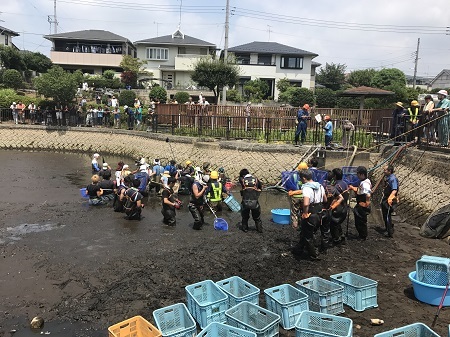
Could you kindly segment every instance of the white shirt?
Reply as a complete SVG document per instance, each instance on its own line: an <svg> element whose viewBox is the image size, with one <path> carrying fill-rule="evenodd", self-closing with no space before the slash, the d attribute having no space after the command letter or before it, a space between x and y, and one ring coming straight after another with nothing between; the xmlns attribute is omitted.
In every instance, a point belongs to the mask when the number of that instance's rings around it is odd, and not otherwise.
<svg viewBox="0 0 450 337"><path fill-rule="evenodd" d="M319 203L323 201L323 196L326 194L322 185L320 185L319 189L315 190L311 187L303 183L302 187L302 191L303 197L308 197L310 201L310 205L311 204Z"/></svg>
<svg viewBox="0 0 450 337"><path fill-rule="evenodd" d="M117 105L117 100L118 99L115 98L111 99L111 105L112 107L116 107Z"/></svg>
<svg viewBox="0 0 450 337"><path fill-rule="evenodd" d="M366 180L361 181L357 191L358 196L359 195L366 194L370 194L371 192L371 187L372 187L371 183L369 179L364 179Z"/></svg>

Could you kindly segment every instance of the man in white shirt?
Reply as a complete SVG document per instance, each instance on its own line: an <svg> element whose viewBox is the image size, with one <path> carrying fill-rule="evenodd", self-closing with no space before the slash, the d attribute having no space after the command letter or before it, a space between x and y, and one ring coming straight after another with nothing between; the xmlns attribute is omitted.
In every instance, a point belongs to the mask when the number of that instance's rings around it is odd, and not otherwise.
<svg viewBox="0 0 450 337"><path fill-rule="evenodd" d="M358 187L355 187L349 184L349 190L353 190L356 194L356 205L353 210L355 219L355 226L358 232L360 240L366 240L368 235L367 224L367 217L371 210L370 205L371 191L372 185L370 181L367 177L367 169L363 166L358 166L356 172L357 176L360 180L360 183Z"/></svg>

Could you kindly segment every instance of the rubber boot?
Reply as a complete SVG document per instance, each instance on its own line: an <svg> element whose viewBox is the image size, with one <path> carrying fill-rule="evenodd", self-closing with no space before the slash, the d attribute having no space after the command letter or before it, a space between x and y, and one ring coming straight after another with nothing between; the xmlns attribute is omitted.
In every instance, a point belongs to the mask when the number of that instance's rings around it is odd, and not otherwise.
<svg viewBox="0 0 450 337"><path fill-rule="evenodd" d="M255 220L255 224L256 226L257 232L262 233L263 231L262 221L261 220L257 220L256 222Z"/></svg>
<svg viewBox="0 0 450 337"><path fill-rule="evenodd" d="M193 227L194 230L201 230L202 224L200 221L195 221Z"/></svg>

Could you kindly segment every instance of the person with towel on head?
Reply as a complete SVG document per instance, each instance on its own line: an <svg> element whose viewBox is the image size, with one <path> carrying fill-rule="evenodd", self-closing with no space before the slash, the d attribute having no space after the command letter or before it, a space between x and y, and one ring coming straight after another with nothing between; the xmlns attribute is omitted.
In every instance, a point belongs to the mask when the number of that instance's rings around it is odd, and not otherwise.
<svg viewBox="0 0 450 337"><path fill-rule="evenodd" d="M98 174L100 171L101 170L98 163L98 158L101 156L97 153L94 153L93 158L91 162L92 175L93 174Z"/></svg>
<svg viewBox="0 0 450 337"><path fill-rule="evenodd" d="M204 206L206 201L206 197L208 190L208 186L207 184L209 180L209 175L203 175L199 180L197 177L192 185L192 193L190 197L190 201L188 207L189 210L194 220L193 229L196 230L200 230L204 224Z"/></svg>
<svg viewBox="0 0 450 337"><path fill-rule="evenodd" d="M111 176L111 169L108 164L108 163L104 162L106 163L103 163L102 168L98 173L99 176L102 177L106 174L107 176L109 173L110 178Z"/></svg>
<svg viewBox="0 0 450 337"><path fill-rule="evenodd" d="M297 185L295 190L289 190L288 192L290 203L290 221L291 225L294 229L298 229L299 222L298 220L301 212L303 201L303 197L301 188L302 182L299 175L299 171L308 169L308 164L305 162L301 162L297 168L297 172L294 172L292 177L295 181L293 182Z"/></svg>
<svg viewBox="0 0 450 337"><path fill-rule="evenodd" d="M155 192L160 195L161 187L161 177L164 171L164 167L161 164L160 159L156 158L158 159L154 159L153 163L154 165L152 169L151 177L152 179L151 188L153 187L155 188Z"/></svg>

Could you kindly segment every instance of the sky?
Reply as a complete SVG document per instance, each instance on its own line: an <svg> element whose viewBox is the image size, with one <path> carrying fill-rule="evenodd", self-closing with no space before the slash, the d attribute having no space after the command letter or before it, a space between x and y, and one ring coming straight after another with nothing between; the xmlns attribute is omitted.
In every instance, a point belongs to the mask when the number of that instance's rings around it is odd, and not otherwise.
<svg viewBox="0 0 450 337"><path fill-rule="evenodd" d="M344 0L340 1L320 0L311 1L299 0L230 0L229 36L228 45L232 47L255 41L267 41L276 42L318 54L314 61L324 64L345 64L347 72L364 69L398 68L408 75L413 75L418 39L420 40L417 76L434 78L442 69L450 69L450 16L448 0L436 0L429 2L414 0ZM94 29L107 30L134 41L172 34L179 27L184 34L216 44L222 50L225 44L225 34L226 0L56 0L57 33ZM53 18L55 0L0 0L0 25L21 34L12 41L18 48L50 55L51 42L42 37L54 32L54 26L49 23Z"/></svg>

